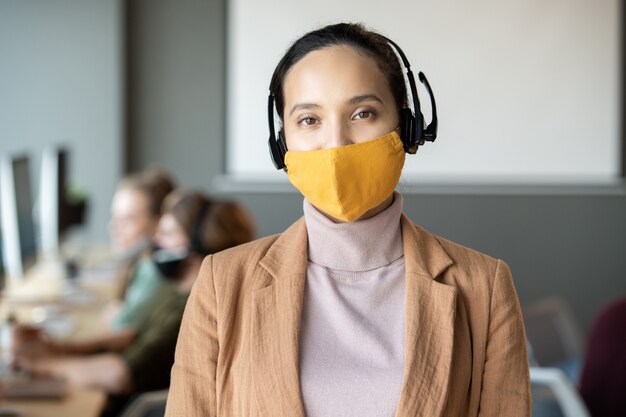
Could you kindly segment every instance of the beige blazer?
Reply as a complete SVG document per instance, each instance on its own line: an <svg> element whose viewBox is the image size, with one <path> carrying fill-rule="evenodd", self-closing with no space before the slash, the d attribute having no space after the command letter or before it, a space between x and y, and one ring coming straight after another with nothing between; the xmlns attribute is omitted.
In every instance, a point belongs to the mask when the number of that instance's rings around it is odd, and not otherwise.
<svg viewBox="0 0 626 417"><path fill-rule="evenodd" d="M307 236L305 223L302 218L281 234L272 236L207 257L204 262L186 307L178 342L166 412L167 417L224 416L304 416L300 389L298 360L300 321L307 266ZM527 417L531 414L528 364L522 316L509 269L505 263L433 235L413 224L403 215L401 220L406 274L406 322L403 384L397 407L396 417L423 416L466 417L470 416Z"/></svg>

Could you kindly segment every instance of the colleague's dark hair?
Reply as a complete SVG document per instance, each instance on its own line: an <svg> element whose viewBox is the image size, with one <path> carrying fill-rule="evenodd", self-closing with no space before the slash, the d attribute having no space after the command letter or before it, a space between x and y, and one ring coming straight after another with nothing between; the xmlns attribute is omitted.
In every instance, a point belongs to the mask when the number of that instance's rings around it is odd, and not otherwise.
<svg viewBox="0 0 626 417"><path fill-rule="evenodd" d="M388 82L396 103L398 110L406 106L407 96L405 80L399 60L393 49L382 35L366 29L362 24L345 23L330 25L306 34L292 44L278 64L272 77L270 87L279 117L283 120L284 110L284 80L289 71L295 64L309 53L329 46L344 45L352 47L366 54L374 59Z"/></svg>
<svg viewBox="0 0 626 417"><path fill-rule="evenodd" d="M200 191L186 190L175 190L166 197L163 206L163 212L171 214L176 220L191 240L197 237L198 243L206 254L214 253L251 241L254 237L254 222L245 208L234 201L222 201L210 199L206 194Z"/></svg>

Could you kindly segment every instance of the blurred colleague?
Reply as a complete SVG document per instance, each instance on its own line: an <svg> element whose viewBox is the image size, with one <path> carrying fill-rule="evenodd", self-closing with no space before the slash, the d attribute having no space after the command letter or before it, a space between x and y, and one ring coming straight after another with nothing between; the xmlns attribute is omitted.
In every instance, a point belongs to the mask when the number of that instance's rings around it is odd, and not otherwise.
<svg viewBox="0 0 626 417"><path fill-rule="evenodd" d="M590 412L593 417L621 417L626 416L626 298L621 298L606 306L598 315L592 327L585 356L580 385L581 394Z"/></svg>
<svg viewBox="0 0 626 417"><path fill-rule="evenodd" d="M132 333L140 326L153 304L158 303L159 299L169 291L170 284L162 278L150 260L153 239L162 211L162 205L165 198L175 187L173 180L163 171L152 169L128 177L122 180L114 196L111 209L110 233L113 251L121 262L118 294L119 302L111 305L107 308L104 319L115 333Z"/></svg>
<svg viewBox="0 0 626 417"><path fill-rule="evenodd" d="M114 255L120 264L117 282L121 288L117 291L118 299L111 301L102 314L106 330L99 336L75 342L69 342L46 340L46 346L56 352L75 355L109 351L122 351L130 345L143 325L152 307L166 297L175 288L171 282L162 276L151 260L153 241L162 210L163 200L174 189L174 183L166 173L152 169L122 179L112 199L110 224L111 246ZM40 333L38 329L20 325L19 331L24 335Z"/></svg>
<svg viewBox="0 0 626 417"><path fill-rule="evenodd" d="M152 307L130 343L124 348L103 353L97 350L79 356L72 350L66 350L64 345L47 341L42 333L26 338L17 336L17 347L18 365L36 375L50 375L64 378L79 386L100 388L111 394L104 416L115 415L133 394L153 390L163 389L169 386L170 370L173 363L177 337L186 301L204 256L251 240L254 233L252 221L244 209L235 203L211 201L203 193L174 191L165 201L163 216L159 222L155 237L157 249L150 260L172 286L172 290L168 292Z"/></svg>

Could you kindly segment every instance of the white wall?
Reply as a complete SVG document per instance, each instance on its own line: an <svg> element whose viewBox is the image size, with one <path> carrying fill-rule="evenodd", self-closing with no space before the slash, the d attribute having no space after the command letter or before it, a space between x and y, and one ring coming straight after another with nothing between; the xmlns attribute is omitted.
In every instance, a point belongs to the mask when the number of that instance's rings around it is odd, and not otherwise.
<svg viewBox="0 0 626 417"><path fill-rule="evenodd" d="M576 182L582 180L616 178L620 171L619 102L619 0L590 1L586 0L481 0L466 2L450 0L405 2L400 0L377 2L320 0L312 4L282 0L234 0L229 3L228 43L227 172L278 180L284 175L274 172L266 146L267 137L266 104L269 83L273 68L292 41L313 28L340 21L361 21L395 40L407 54L415 72L422 69L429 78L437 100L440 123L438 142L421 148L416 157L407 158L405 174L438 181L536 181ZM422 94L422 105L427 104L426 94Z"/></svg>
<svg viewBox="0 0 626 417"><path fill-rule="evenodd" d="M45 1L23 0L1 0L0 5L0 153L29 153L33 170L33 190L38 191L38 174L43 146L66 143L71 151L71 181L88 190L90 201L90 220L89 239L106 240L106 225L108 221L110 200L122 171L122 136L123 120L122 89L122 55L123 27L121 0L63 0Z"/></svg>

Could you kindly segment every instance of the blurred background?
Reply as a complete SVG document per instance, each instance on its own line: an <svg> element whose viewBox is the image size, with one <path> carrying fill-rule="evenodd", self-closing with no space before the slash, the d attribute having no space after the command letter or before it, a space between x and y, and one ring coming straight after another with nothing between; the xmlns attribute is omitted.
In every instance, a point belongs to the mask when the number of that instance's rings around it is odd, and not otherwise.
<svg viewBox="0 0 626 417"><path fill-rule="evenodd" d="M265 80L249 99L260 103L254 114L236 121L256 134L246 139L257 144L252 158L263 167L267 181L229 181L227 139L228 25L226 1L82 1L60 0L46 2L5 0L0 3L0 153L31 154L32 190L38 189L39 159L46 146L64 146L71 150L69 177L74 187L90 195L87 228L88 240L106 241L110 202L116 184L123 174L155 165L169 170L185 186L235 196L247 206L257 222L259 236L280 232L301 215L301 196L273 169L266 147L267 126L265 100L272 67L255 76ZM404 181L400 186L406 197L405 210L410 218L432 232L508 261L512 268L523 305L549 295L560 295L571 304L575 316L586 330L597 308L625 289L626 257L622 256L626 243L626 197L618 184L622 177L623 147L620 101L593 103L582 93L577 107L592 114L597 106L615 114L599 136L585 128L584 141L569 146L594 159L597 146L607 146L609 157L595 176L578 174L562 180L545 175L545 181L520 175L507 182L504 174L485 174L475 182L462 177ZM462 134L449 135L450 124L470 132L481 132L496 119L487 111L506 104L483 105L479 94L462 106L480 107L484 114L467 128L444 112L454 95L443 96L434 92L439 101L440 135L437 143L419 149L430 162L437 147L450 147ZM545 155L547 146L536 138L535 119L523 117L520 125L529 137L514 146ZM293 38L314 25L291 23L284 40L272 49L271 67ZM577 5L594 17L596 9L618 12L618 2L602 2L599 6L580 1ZM570 87L581 90L605 81L590 71ZM566 120L557 108L546 110L543 118L558 118L558 124L585 124L585 119ZM260 21L251 31L258 36L273 32L274 21ZM591 21L586 25L594 30L605 25L617 28L618 15L609 15L614 21ZM621 50L611 50L616 68L599 70L617 74L621 64ZM606 44L571 42L571 49L606 48ZM611 93L621 99L622 76L610 83ZM417 71L430 57L409 54ZM421 50L420 43L433 44L433 38L414 41L403 49ZM449 81L433 73L429 74L434 88ZM483 7L486 20L498 19L498 11ZM608 32L615 47L622 47L618 32ZM533 87L521 79L514 79L520 91ZM498 70L486 62L484 72L498 76ZM447 165L445 153L438 152L438 165ZM472 148L477 154L492 152L486 146ZM407 162L419 166L421 153ZM256 68L247 65L242 71L255 74ZM322 23L336 19L327 11ZM466 80L461 67L452 71ZM457 49L472 48L459 41ZM541 2L530 2L541 12ZM452 3L444 4L456 16ZM378 30L391 32L393 28L385 27ZM513 103L518 98L507 92ZM580 171L587 169L583 160Z"/></svg>
<svg viewBox="0 0 626 417"><path fill-rule="evenodd" d="M431 232L506 261L510 265L522 307L541 323L555 299L573 327L573 355L580 355L596 313L610 301L626 293L626 237L625 138L623 126L623 22L621 1L598 2L478 1L472 15L454 2L389 2L375 7L382 20L366 23L395 39L407 52L415 70L427 71L440 104L440 136L423 155L432 168L421 179L419 168L399 186L405 197L404 210L412 220ZM169 171L182 186L237 200L249 210L257 226L257 237L278 233L302 215L302 197L272 168L267 149L266 96L273 65L291 41L314 26L351 17L351 8L344 5L336 15L324 4L307 16L313 5L275 7L269 2L213 0L84 0L21 1L0 0L0 154L29 155L33 194L37 196L43 150L60 145L69 151L68 178L74 196L88 201L83 225L72 231L74 237L84 243L106 242L112 195L121 176L155 166ZM552 26L557 37L570 36L563 28L581 27L569 42L555 43L541 55L518 59L543 61L551 52L586 51L575 60L560 62L544 86L559 85L566 107L545 107L555 92L547 93L544 101L533 79L541 80L541 73L515 72L504 78L496 63L512 69L511 55L485 52L470 33L479 26L464 18L494 23L484 38L498 38L499 21L515 22L516 12L525 17L509 50L533 51L523 42L550 43L529 35L539 31L546 37ZM491 142L453 145L467 131L478 137L493 123L510 127L515 140L503 146L508 149L519 147L519 170L476 170L471 178L436 170L440 166L471 161L470 150L484 157L471 165L485 167L499 154L489 149ZM413 12L416 27L425 19L448 22L414 38L401 38L414 30L409 26L395 27L393 15L406 6L402 24ZM533 152L568 164L562 171L528 170ZM461 63L476 50L485 81L472 85ZM461 61L443 62L435 39L444 38ZM558 133L562 148L553 148L542 135ZM258 57L254 41L272 52L264 60ZM566 89L557 82L570 76L570 68L576 75ZM557 353L543 362L567 359L570 353ZM502 100L519 101L518 96L527 101L521 108ZM354 21L374 12L358 9ZM510 136L507 130L490 129L494 135ZM254 88L244 82L247 74L256 81ZM238 156L247 149L250 165ZM265 166L260 170L245 170L256 163ZM352 2L362 9L370 7L367 2ZM490 78L498 81L492 90L486 84ZM546 134L543 118L553 123ZM464 117L464 107L477 115ZM411 163L419 166L420 151ZM541 337L545 329L530 330ZM542 20L543 8L551 20ZM458 107L451 105L459 93Z"/></svg>

